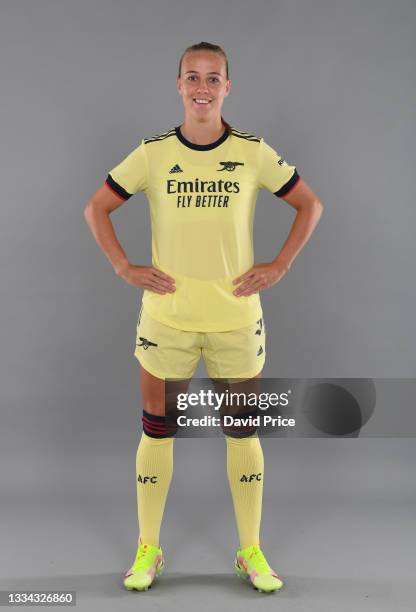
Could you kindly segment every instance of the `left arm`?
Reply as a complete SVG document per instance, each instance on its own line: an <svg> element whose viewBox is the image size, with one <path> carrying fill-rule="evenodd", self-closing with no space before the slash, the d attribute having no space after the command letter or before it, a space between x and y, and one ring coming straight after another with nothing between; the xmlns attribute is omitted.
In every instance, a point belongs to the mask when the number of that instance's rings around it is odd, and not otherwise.
<svg viewBox="0 0 416 612"><path fill-rule="evenodd" d="M297 213L289 234L281 250L272 262L255 264L252 268L242 275L233 280L233 284L242 284L232 292L237 296L247 296L269 287L280 281L292 264L294 260L309 239L319 221L323 210L323 206L319 199L301 176L295 185L282 199L296 209Z"/></svg>

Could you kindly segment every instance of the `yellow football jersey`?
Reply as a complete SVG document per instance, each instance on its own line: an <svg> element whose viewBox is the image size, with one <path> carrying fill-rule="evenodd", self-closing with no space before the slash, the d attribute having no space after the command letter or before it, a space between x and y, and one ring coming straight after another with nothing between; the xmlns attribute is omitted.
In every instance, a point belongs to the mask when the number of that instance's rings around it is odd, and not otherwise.
<svg viewBox="0 0 416 612"><path fill-rule="evenodd" d="M240 297L233 295L233 279L250 269L254 263L252 232L258 189L265 188L277 196L283 196L293 187L300 177L295 166L289 164L263 139L229 127L218 140L207 145L197 145L186 139L178 126L162 134L142 140L139 146L107 174L106 184L125 200L141 190L145 192L150 206L152 237L152 264L175 279L176 292L163 294L144 290L143 307L152 317L169 326L190 331L225 331L247 326L263 316L259 293Z"/></svg>

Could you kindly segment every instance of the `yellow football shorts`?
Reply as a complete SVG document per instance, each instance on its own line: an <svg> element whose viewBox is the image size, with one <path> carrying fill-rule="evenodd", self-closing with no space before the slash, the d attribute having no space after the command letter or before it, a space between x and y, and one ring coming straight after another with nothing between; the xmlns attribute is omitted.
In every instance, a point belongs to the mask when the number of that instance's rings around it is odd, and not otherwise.
<svg viewBox="0 0 416 612"><path fill-rule="evenodd" d="M254 378L263 368L266 354L265 343L265 326L262 318L249 326L229 331L215 332L197 332L178 329L166 325L150 317L142 306L140 312L137 325L136 345L134 354L144 369L154 376L163 379L188 379L193 377L201 356L203 357L208 376L213 379L245 379Z"/></svg>

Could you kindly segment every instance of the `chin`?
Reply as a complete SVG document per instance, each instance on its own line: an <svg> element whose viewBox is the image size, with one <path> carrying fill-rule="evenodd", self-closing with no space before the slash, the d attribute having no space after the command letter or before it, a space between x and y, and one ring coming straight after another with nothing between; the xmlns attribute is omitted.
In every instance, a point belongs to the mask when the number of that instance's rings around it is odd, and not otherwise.
<svg viewBox="0 0 416 612"><path fill-rule="evenodd" d="M200 121L202 122L209 119L211 115L211 112L207 112L203 113L197 112L193 109L192 115L195 119Z"/></svg>

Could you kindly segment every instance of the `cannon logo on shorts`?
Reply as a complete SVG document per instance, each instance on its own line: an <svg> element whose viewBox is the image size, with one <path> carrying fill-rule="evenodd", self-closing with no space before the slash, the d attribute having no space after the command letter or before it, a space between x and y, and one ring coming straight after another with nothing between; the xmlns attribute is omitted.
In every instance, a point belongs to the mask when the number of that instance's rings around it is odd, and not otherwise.
<svg viewBox="0 0 416 612"><path fill-rule="evenodd" d="M223 171L225 170L230 172L235 170L236 166L242 166L245 164L244 163L236 161L224 161L218 163L223 166L223 167L217 170L218 171Z"/></svg>
<svg viewBox="0 0 416 612"><path fill-rule="evenodd" d="M260 481L261 481L262 477L262 473L257 473L259 474L253 474L247 475L243 474L240 479L240 482L251 482L255 480Z"/></svg>
<svg viewBox="0 0 416 612"><path fill-rule="evenodd" d="M137 481L143 484L149 483L156 484L157 482L157 476L143 476L139 474L138 477Z"/></svg>
<svg viewBox="0 0 416 612"><path fill-rule="evenodd" d="M150 347L148 346L157 346L159 345L143 337L139 337L140 343L136 343L136 346L143 346L143 349L146 350Z"/></svg>
<svg viewBox="0 0 416 612"><path fill-rule="evenodd" d="M257 356L259 356L263 354L263 348L264 347L260 346L258 352L257 351Z"/></svg>

